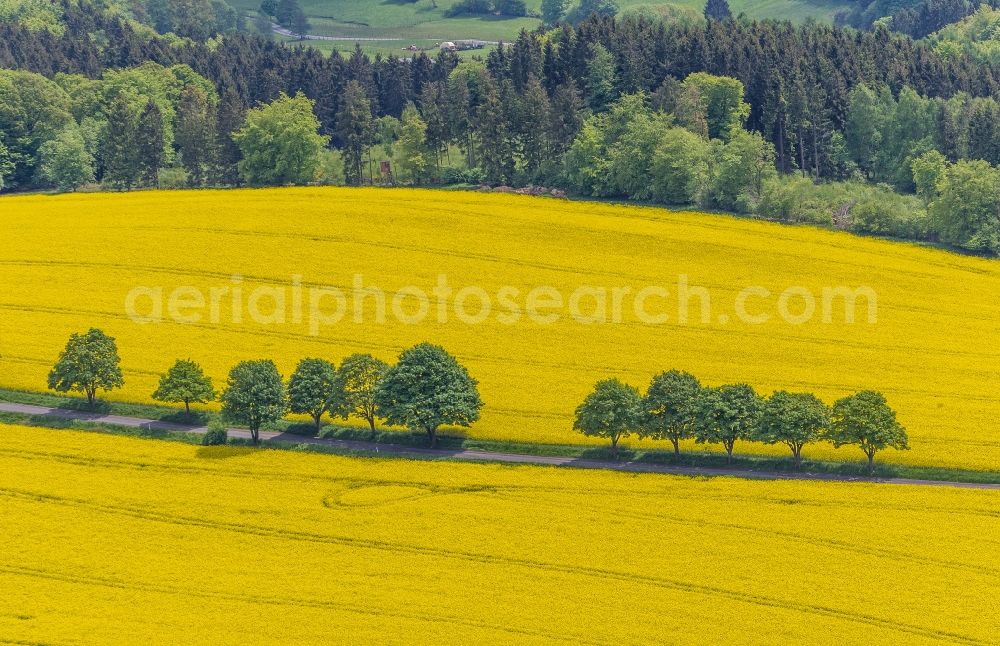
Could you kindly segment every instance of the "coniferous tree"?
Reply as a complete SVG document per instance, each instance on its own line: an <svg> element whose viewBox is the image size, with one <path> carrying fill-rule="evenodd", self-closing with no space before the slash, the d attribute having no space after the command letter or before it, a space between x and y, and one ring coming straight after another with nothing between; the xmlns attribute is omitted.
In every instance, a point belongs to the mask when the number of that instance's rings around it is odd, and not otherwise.
<svg viewBox="0 0 1000 646"><path fill-rule="evenodd" d="M732 19L732 13L729 4L727 0L708 0L704 9L704 14L706 18L719 21Z"/></svg>
<svg viewBox="0 0 1000 646"><path fill-rule="evenodd" d="M245 118L245 105L235 90L231 85L227 85L221 94L215 120L215 164L211 174L211 181L216 184L228 186L236 186L242 182L238 170L238 164L242 157L239 147L231 136L240 128Z"/></svg>
<svg viewBox="0 0 1000 646"><path fill-rule="evenodd" d="M425 85L420 95L419 100L420 113L426 125L426 139L427 145L432 152L435 168L439 169L441 164L441 156L447 154L448 143L450 139L450 125L447 120L445 94L444 85L440 82L432 82Z"/></svg>
<svg viewBox="0 0 1000 646"><path fill-rule="evenodd" d="M553 156L558 159L567 150L580 129L583 121L581 113L583 105L581 96L576 84L571 78L560 84L555 88L550 103L550 143Z"/></svg>
<svg viewBox="0 0 1000 646"><path fill-rule="evenodd" d="M489 81L485 84L483 101L478 111L476 125L476 134L479 144L481 165L486 178L490 182L496 184L506 184L512 180L514 167L510 131L505 114L499 91L493 82Z"/></svg>
<svg viewBox="0 0 1000 646"><path fill-rule="evenodd" d="M532 75L528 81L518 105L516 122L521 155L524 167L524 174L528 181L536 180L544 164L550 157L549 133L545 125L551 122L551 107L547 94L538 79Z"/></svg>
<svg viewBox="0 0 1000 646"><path fill-rule="evenodd" d="M214 165L216 156L215 115L209 100L204 91L195 86L188 86L182 91L177 111L177 120L175 134L175 139L181 162L188 174L188 181L193 186L203 186L208 180L210 172Z"/></svg>
<svg viewBox="0 0 1000 646"><path fill-rule="evenodd" d="M158 173L165 160L163 116L160 107L152 100L148 100L139 116L135 136L136 154L138 165L138 177L141 184L145 186L153 186L157 184Z"/></svg>
<svg viewBox="0 0 1000 646"><path fill-rule="evenodd" d="M370 103L359 81L350 81L347 85L337 120L337 132L342 148L347 184L360 185L364 178L364 158L372 142L373 134L373 118Z"/></svg>
<svg viewBox="0 0 1000 646"><path fill-rule="evenodd" d="M447 89L448 120L450 124L451 137L465 153L467 166L471 168L477 165L473 123L476 108L466 77L454 74L449 77Z"/></svg>
<svg viewBox="0 0 1000 646"><path fill-rule="evenodd" d="M125 95L119 93L111 102L106 111L107 126L103 137L102 156L104 168L104 182L117 189L129 189L136 185L141 175L137 145L137 118Z"/></svg>

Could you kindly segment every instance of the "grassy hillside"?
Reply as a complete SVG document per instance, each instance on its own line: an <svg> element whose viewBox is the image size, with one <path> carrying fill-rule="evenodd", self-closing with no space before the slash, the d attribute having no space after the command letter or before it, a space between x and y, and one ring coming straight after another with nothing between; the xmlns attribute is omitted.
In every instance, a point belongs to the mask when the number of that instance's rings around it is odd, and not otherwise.
<svg viewBox="0 0 1000 646"><path fill-rule="evenodd" d="M360 38L397 38L423 45L433 41L465 39L510 40L523 28L534 29L540 21L534 18L465 17L446 18L444 12L458 0L437 0L435 9L430 0L407 2L399 0L300 0L301 5L309 17L315 34ZM801 21L807 18L829 21L837 10L850 6L849 2L838 0L733 0L730 4L734 13L744 12L753 18L769 18ZM658 2L654 0L618 0L623 10L645 7L656 9L668 5L702 11L705 3L700 0L678 0L674 2ZM253 11L260 5L256 0L229 0L230 4L245 13ZM541 0L527 0L529 8L536 11L540 8Z"/></svg>
<svg viewBox="0 0 1000 646"><path fill-rule="evenodd" d="M777 389L813 390L828 402L862 388L882 389L910 432L913 451L885 454L886 460L969 468L994 468L1000 463L999 398L995 388L999 343L1000 263L816 229L791 227L712 215L537 198L421 190L304 188L15 197L2 199L0 262L0 386L43 391L49 369L70 334L97 325L118 338L128 384L112 397L147 402L159 376L177 357L199 360L219 384L238 359L273 357L286 377L302 357L320 356L335 360L362 350L392 361L403 348L426 340L443 345L470 367L487 405L472 436L545 442L574 441L572 412L598 379L617 375L643 388L654 374L671 367L691 371L711 385L746 381L765 394ZM363 302L362 323L354 323L353 298L342 321L310 330L307 294L302 320L294 320L291 287L297 275L304 288L334 286L351 294L356 273L364 283L388 292L385 323L375 321L373 297ZM620 323L587 324L569 317L567 300L580 287L641 289L650 285L666 287L672 295L649 299L647 309L671 317L664 323L640 319L625 300ZM876 323L868 324L866 302L860 300L855 324L844 322L843 303L835 300L828 324L819 315L802 325L785 322L778 308L779 294L790 288L809 291L819 301L824 287L870 287L877 295ZM226 298L220 301L215 323L205 307L196 323L170 317L168 299L176 288L194 287L208 300L209 290L234 287L233 275L241 276L240 321ZM421 324L406 324L391 313L391 294L411 286L431 294L443 273L453 291L444 301L447 323L439 323L436 303ZM136 287L161 288L162 324L139 324L125 315L126 296ZM480 324L461 323L453 311L459 288L484 288L495 310ZM285 289L285 323L249 317L249 295L259 286ZM526 313L527 292L548 285L565 300L557 323L534 322ZM688 324L677 322L679 279L710 291L709 322L702 323L701 299L692 299ZM771 297L752 296L747 311L772 317L762 326L737 319L736 296L753 285L767 289ZM500 289L515 287L523 316L513 325L501 318ZM860 460L860 450L823 445L806 448L806 457ZM420 313L415 297L405 297L398 306L406 317ZM478 313L478 297L465 293L465 310ZM579 313L596 312L596 300L584 298ZM803 301L794 297L786 307L792 315L803 310ZM332 315L337 303L321 300L319 312ZM276 309L266 297L257 308L266 315ZM138 314L153 313L148 299L139 301ZM783 455L785 448L751 448Z"/></svg>
<svg viewBox="0 0 1000 646"><path fill-rule="evenodd" d="M133 644L147 642L221 645L254 643L285 644L374 643L729 643L874 644L991 643L1000 630L991 590L999 574L994 558L997 492L885 485L709 480L554 469L371 460L218 447L207 448L86 433L0 425L0 521L5 531L0 557L0 642L20 644Z"/></svg>

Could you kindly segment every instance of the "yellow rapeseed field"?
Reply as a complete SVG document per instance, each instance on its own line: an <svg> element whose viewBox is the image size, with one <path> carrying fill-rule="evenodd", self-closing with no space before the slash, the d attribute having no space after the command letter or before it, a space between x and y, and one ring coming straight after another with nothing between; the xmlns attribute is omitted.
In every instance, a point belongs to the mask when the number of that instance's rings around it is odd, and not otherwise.
<svg viewBox="0 0 1000 646"><path fill-rule="evenodd" d="M998 546L999 492L915 486L688 478L563 469L349 458L230 447L202 447L97 434L0 425L0 591L0 644L248 644L589 643L866 644L995 643L1000 630Z"/></svg>
<svg viewBox="0 0 1000 646"><path fill-rule="evenodd" d="M573 410L598 379L615 375L643 388L654 373L671 367L691 371L710 384L745 381L767 394L778 388L813 391L828 402L864 387L882 390L911 434L912 452L883 454L891 461L987 469L1000 468L998 369L1000 357L1000 263L909 245L715 215L512 196L416 190L306 188L14 197L0 202L0 386L43 391L47 372L70 333L97 326L118 338L127 384L111 398L147 402L160 374L177 358L194 358L220 383L233 363L248 358L274 358L287 376L301 357L320 356L334 360L365 350L392 361L402 348L426 340L446 346L478 377L486 407L470 435L544 442L582 442L571 430ZM666 287L646 300L647 311L669 313L666 323L641 319L626 300L620 322L584 323L567 316L549 325L525 315L515 322L493 314L477 325L455 320L454 303L461 299L466 312L478 313L478 292L458 292L471 285L492 296L510 286L524 307L526 293L541 286L567 300L576 289ZM375 297L362 301L361 322L354 322L353 304L339 324L321 324L309 314L310 291L331 286L350 293L358 275L363 284L389 293L385 323L375 320ZM444 323L436 301L420 324L408 324L392 313L391 294L410 285L431 293L442 274L453 291L444 301ZM820 303L808 323L787 322L806 309L808 294L818 303L824 288L866 288L878 298L871 324L866 299L858 299L855 323L846 323L839 300L824 323ZM676 313L684 280L689 290L708 289L711 310L703 323L700 297L689 295L690 321L681 324ZM805 457L862 459L857 448L807 447ZM736 296L747 287L760 287L745 302L749 314L771 316L764 325L737 318ZM125 315L128 294L133 293L134 313L155 318L154 290L159 288L160 323L139 323ZM404 319L421 313L414 297L397 302ZM274 315L275 289L285 292L284 322ZM598 314L594 293L580 300L582 313ZM338 302L320 298L317 311L332 317ZM249 295L263 285L272 288L251 305ZM779 452L783 449L737 445L737 450ZM296 288L305 314L295 315ZM179 287L181 302L170 302Z"/></svg>

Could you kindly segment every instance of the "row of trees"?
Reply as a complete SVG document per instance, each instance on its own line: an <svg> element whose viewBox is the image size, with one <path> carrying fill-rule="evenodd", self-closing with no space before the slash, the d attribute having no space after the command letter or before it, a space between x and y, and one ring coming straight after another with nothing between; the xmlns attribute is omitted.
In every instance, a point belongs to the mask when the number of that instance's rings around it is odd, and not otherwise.
<svg viewBox="0 0 1000 646"><path fill-rule="evenodd" d="M601 380L576 410L575 429L586 435L609 438L616 456L620 439L636 434L641 438L671 441L676 455L680 455L680 441L691 439L698 443L722 444L731 463L736 441L746 441L788 445L796 465L801 463L802 449L811 442L828 441L836 446L856 445L866 454L870 471L874 470L874 454L886 448L909 449L907 434L883 396L875 391L865 390L839 400L830 408L811 393L776 392L766 399L745 384L705 387L690 373L673 370L654 376L644 396L635 388L616 379Z"/></svg>
<svg viewBox="0 0 1000 646"><path fill-rule="evenodd" d="M454 357L439 346L423 343L402 352L397 363L392 366L368 354L350 355L338 367L323 358L302 359L286 383L272 360L241 361L230 372L221 395L199 365L191 360L179 360L164 374L152 396L157 401L184 404L189 415L191 404L220 400L224 419L247 426L256 444L261 428L278 422L287 412L309 416L319 433L324 416L364 419L374 432L377 420L427 434L431 446L436 445L438 428L445 425L468 426L478 420L482 405L476 381ZM909 449L907 435L881 393L865 390L837 401L831 408L811 394L779 391L765 400L746 384L705 387L689 373L674 370L654 376L644 396L635 388L616 379L601 380L576 411L575 429L587 435L610 438L616 457L620 439L633 435L671 442L678 456L681 441L693 439L698 443L722 444L730 461L738 440L788 445L798 465L805 445L826 439L836 446L858 445L873 469L875 453L886 448ZM93 406L98 390L110 391L125 385L115 340L97 328L72 335L49 375L48 387L59 392L82 391Z"/></svg>
<svg viewBox="0 0 1000 646"><path fill-rule="evenodd" d="M243 361L231 369L221 394L217 392L211 379L195 361L179 360L164 374L152 396L154 400L171 403L183 403L190 417L190 404L220 401L224 419L249 427L254 443L258 443L261 428L277 423L288 412L310 416L319 432L323 416L347 418L354 415L363 418L374 431L377 420L427 434L431 446L436 445L438 428L444 425L468 426L478 420L482 404L476 382L456 359L440 346L423 343L402 352L396 365L390 365L368 354L357 354L346 357L339 367L324 359L312 358L301 360L287 383L272 360ZM83 392L91 406L95 403L98 390L109 391L124 386L116 341L98 328L72 335L49 375L48 387L59 392Z"/></svg>

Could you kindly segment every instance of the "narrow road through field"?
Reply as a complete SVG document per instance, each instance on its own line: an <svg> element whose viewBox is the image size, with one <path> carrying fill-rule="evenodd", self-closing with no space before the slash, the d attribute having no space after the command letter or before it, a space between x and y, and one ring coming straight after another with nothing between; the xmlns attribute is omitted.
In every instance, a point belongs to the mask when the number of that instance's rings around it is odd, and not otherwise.
<svg viewBox="0 0 1000 646"><path fill-rule="evenodd" d="M1000 484L988 484L894 478L874 478L805 472L793 473L700 467L692 467L632 462L616 462L570 457L545 456L460 449L454 450L421 448L362 441L319 438L287 433L261 431L260 439L291 444L313 444L398 457L453 459L471 461L599 469L640 473L651 473L700 477L709 476L725 476L752 479L777 480L813 480L837 482L867 482L889 484L1000 490ZM132 428L200 434L207 432L207 427L181 424L140 418L5 402L0 402L0 412L5 412L59 419L77 420ZM241 429L228 429L230 437L250 439L249 431Z"/></svg>

